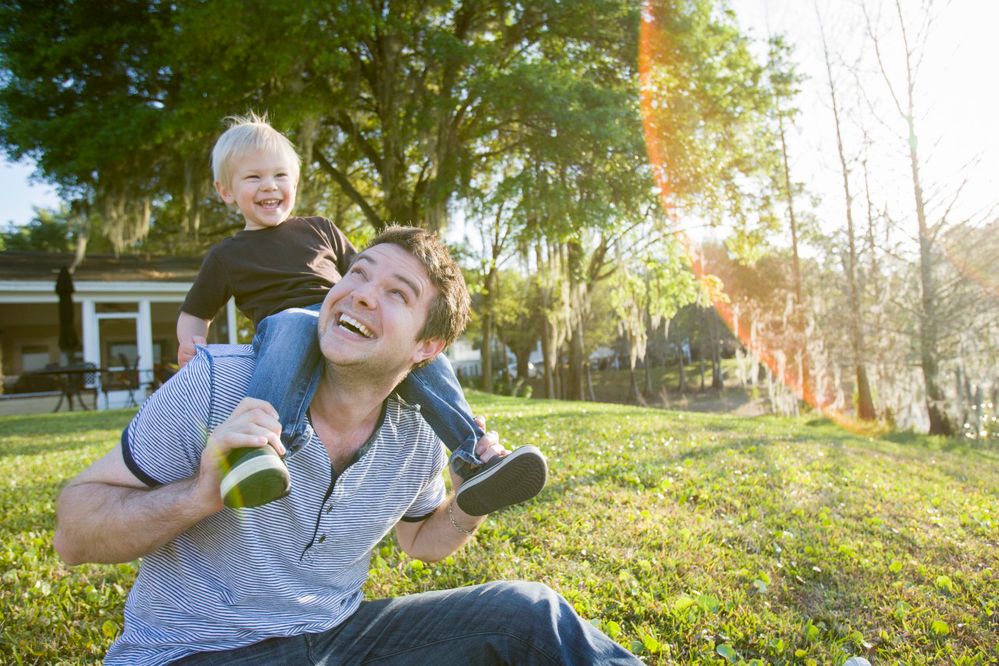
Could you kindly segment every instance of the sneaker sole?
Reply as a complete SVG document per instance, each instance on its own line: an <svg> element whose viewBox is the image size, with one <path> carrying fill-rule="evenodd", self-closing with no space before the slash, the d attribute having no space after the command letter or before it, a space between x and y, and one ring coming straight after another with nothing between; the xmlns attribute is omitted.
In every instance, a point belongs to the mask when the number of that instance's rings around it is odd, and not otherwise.
<svg viewBox="0 0 999 666"><path fill-rule="evenodd" d="M456 501L460 509L469 515L478 516L485 515L532 498L543 489L547 478L547 467L544 457L536 447L524 446L504 457L500 462L490 466L482 472L464 482L458 490Z"/></svg>

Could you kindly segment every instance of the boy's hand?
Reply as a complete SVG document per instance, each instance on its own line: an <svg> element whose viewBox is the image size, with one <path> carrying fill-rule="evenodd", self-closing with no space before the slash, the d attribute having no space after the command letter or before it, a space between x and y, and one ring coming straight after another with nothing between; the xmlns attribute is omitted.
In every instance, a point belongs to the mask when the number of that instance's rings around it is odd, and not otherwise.
<svg viewBox="0 0 999 666"><path fill-rule="evenodd" d="M196 345L203 345L207 344L206 338L202 336L194 336L194 337L179 343L178 350L178 365L182 368L196 355Z"/></svg>

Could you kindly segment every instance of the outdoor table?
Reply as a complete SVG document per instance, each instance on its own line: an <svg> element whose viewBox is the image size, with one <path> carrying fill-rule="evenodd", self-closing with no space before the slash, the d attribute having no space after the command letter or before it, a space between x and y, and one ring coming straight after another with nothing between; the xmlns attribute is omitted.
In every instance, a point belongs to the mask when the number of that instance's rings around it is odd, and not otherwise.
<svg viewBox="0 0 999 666"><path fill-rule="evenodd" d="M99 374L103 370L91 364L84 364L50 368L24 373L33 376L52 376L57 379L60 398L53 412L60 410L65 399L71 412L73 409L73 398L77 396L80 405L84 410L88 409L81 395L86 391L92 391L94 395L94 408L96 408Z"/></svg>

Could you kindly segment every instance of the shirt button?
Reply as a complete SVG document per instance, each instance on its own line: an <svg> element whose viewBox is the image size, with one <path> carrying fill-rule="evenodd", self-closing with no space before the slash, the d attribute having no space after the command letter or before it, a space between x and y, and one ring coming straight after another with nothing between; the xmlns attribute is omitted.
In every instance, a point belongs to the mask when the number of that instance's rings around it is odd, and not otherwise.
<svg viewBox="0 0 999 666"><path fill-rule="evenodd" d="M318 543L322 544L326 539L326 535L320 535L319 540L318 538Z"/></svg>
<svg viewBox="0 0 999 666"><path fill-rule="evenodd" d="M328 515L331 512L333 507L332 504L326 507L325 511Z"/></svg>

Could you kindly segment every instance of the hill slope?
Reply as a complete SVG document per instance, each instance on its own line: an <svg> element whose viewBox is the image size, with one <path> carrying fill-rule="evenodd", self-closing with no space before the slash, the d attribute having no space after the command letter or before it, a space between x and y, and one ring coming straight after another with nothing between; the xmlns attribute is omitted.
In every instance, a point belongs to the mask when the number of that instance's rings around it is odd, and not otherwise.
<svg viewBox="0 0 999 666"><path fill-rule="evenodd" d="M822 420L749 419L591 403L532 401L475 395L470 400L509 445L536 444L547 452L552 470L549 485L537 500L490 518L468 548L434 565L408 559L387 539L374 555L369 596L386 596L506 578L541 580L558 590L585 616L651 663L838 663L857 653L876 663L995 663L999 641L999 449L910 436L894 441L854 436ZM112 446L133 412L98 413L0 418L2 623L3 662L97 661L120 627L123 599L134 574L134 565L64 567L51 549L54 499L61 484Z"/></svg>

